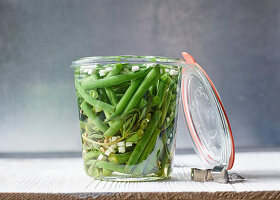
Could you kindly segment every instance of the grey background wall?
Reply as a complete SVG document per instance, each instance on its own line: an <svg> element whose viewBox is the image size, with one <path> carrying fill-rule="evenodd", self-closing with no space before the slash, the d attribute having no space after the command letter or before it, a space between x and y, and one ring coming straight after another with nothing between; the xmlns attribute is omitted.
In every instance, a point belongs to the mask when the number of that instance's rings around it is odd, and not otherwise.
<svg viewBox="0 0 280 200"><path fill-rule="evenodd" d="M228 114L233 129L235 142L237 147L271 147L280 146L280 94L279 90L280 82L280 2L276 0L263 1L259 0L226 0L222 1L216 0L207 1L199 0L120 0L86 0L82 1L72 0L49 1L37 0L0 0L0 152L15 151L75 151L80 150L80 139L73 81L73 73L69 66L71 61L80 57L95 55L115 55L126 54L155 55L179 57L183 50L191 53L209 74L219 91ZM185 136L183 126L179 129L178 148L188 148L192 145Z"/></svg>

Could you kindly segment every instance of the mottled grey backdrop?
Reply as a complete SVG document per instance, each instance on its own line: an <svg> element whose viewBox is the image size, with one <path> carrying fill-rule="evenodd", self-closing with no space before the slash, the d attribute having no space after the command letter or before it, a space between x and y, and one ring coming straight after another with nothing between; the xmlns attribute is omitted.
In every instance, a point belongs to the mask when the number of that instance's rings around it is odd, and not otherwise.
<svg viewBox="0 0 280 200"><path fill-rule="evenodd" d="M280 146L280 68L280 1L274 0L226 0L222 1L218 0L117 0L58 0L0 0L0 152L13 151L73 151L80 150L80 139L78 125L78 114L75 99L72 70L68 67L72 60L80 57L96 55L115 55L126 54L155 55L179 57L183 50L191 53L209 74L219 91L228 114L233 129L235 142L237 147L269 147ZM184 133L184 129L180 127L177 148L191 147Z"/></svg>

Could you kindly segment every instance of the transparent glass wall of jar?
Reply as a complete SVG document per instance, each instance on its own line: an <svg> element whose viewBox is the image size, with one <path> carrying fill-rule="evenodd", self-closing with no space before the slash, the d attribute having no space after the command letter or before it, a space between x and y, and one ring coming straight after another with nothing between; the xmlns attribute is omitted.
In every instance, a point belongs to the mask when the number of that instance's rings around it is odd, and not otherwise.
<svg viewBox="0 0 280 200"><path fill-rule="evenodd" d="M147 181L168 178L172 170L172 163L174 154L176 131L177 113L180 95L181 71L182 61L172 58L145 56L112 56L110 57L93 57L83 58L73 62L75 81L80 123L80 127L82 142L82 152L85 170L88 175L96 179L118 181Z"/></svg>

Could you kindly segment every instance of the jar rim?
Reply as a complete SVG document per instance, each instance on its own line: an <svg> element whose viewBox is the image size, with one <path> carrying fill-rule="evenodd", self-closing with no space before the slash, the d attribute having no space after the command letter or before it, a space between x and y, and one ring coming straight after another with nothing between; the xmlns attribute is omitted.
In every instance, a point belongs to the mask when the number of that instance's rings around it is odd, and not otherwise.
<svg viewBox="0 0 280 200"><path fill-rule="evenodd" d="M177 58L170 57L154 56L148 56L128 55L121 55L117 56L99 56L85 57L79 58L73 61L71 65L72 68L78 67L91 65L94 64L104 64L123 63L136 63L134 64L141 63L151 63L171 65L185 65L185 62Z"/></svg>

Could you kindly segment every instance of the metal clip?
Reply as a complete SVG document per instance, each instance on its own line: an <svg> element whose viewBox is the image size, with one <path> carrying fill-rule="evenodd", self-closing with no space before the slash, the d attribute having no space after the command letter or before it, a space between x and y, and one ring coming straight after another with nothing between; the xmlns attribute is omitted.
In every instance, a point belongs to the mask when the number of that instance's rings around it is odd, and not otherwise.
<svg viewBox="0 0 280 200"><path fill-rule="evenodd" d="M193 181L200 182L213 181L224 184L229 183L233 183L237 182L244 181L244 178L236 173L229 174L227 170L222 166L217 166L212 169L203 169L191 168L191 180Z"/></svg>
<svg viewBox="0 0 280 200"><path fill-rule="evenodd" d="M203 169L191 168L191 181L201 182L205 182L211 180L213 180L211 173L208 173L211 171L208 169Z"/></svg>
<svg viewBox="0 0 280 200"><path fill-rule="evenodd" d="M215 182L222 183L224 184L229 182L229 178L228 171L222 166L215 166L212 170L211 172L212 174L213 179Z"/></svg>
<svg viewBox="0 0 280 200"><path fill-rule="evenodd" d="M231 173L233 174L229 174L229 181L230 183L234 183L241 182L245 180L245 178L236 173Z"/></svg>

